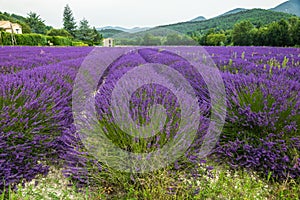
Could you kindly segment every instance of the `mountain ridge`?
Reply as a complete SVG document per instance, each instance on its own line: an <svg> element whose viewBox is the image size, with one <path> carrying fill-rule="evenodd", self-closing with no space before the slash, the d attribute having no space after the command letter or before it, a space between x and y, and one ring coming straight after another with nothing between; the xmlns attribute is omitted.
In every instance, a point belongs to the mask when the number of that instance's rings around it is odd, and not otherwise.
<svg viewBox="0 0 300 200"><path fill-rule="evenodd" d="M260 23L265 24L271 23L271 22L280 20L281 19L287 19L295 15L285 13L268 10L260 9L253 9L231 14L229 14L224 16L220 16L203 21L193 22L187 21L189 22L180 22L180 23L164 25L156 27L154 28L167 28L181 33L185 33L202 30L203 31L208 30L212 28L223 29L223 30L232 29L235 23L247 19L255 25Z"/></svg>
<svg viewBox="0 0 300 200"><path fill-rule="evenodd" d="M178 26L179 24L192 23L202 23L206 22L210 20L218 19L223 20L219 18L221 17L225 17L226 18L233 15L235 16L247 14L248 11L253 12L250 10L254 10L256 9L235 8L215 17L207 19L205 17L201 16L195 18L189 21L175 23L175 24L160 25L152 28L138 28L142 30L140 30L136 29L136 31L132 31L132 30L120 27L119 28L118 26L116 30L120 30L129 33L133 33L146 32L149 30L155 29L156 28ZM276 12L290 14L300 17L300 0L290 0L280 4L273 8L267 9L267 10L258 8L255 10L263 10L272 12ZM255 21L258 21L259 16L254 16L255 19L258 19ZM172 29L180 32L183 32L179 29L181 28L177 29ZM284 17L284 15L282 14L278 14L278 16L280 16ZM114 26L109 28L114 29ZM220 24L217 22L215 22L215 24ZM189 30L191 31L195 31L193 27L193 30ZM238 17L234 17L237 19L238 21ZM273 15L275 13L272 13L272 17ZM252 22L254 21L256 20L252 20ZM209 28L213 28L215 27L211 27Z"/></svg>
<svg viewBox="0 0 300 200"><path fill-rule="evenodd" d="M107 30L107 29L114 30L112 29L116 30L130 33L134 33L147 30L151 28L149 27L142 27L126 28L118 26L107 26L103 27L97 28L98 31Z"/></svg>
<svg viewBox="0 0 300 200"><path fill-rule="evenodd" d="M206 20L206 18L202 16L199 16L195 18L189 21L201 21Z"/></svg>
<svg viewBox="0 0 300 200"><path fill-rule="evenodd" d="M234 9L233 9L222 14L217 16L217 17L233 14L237 13L248 10L250 9L240 8L236 8Z"/></svg>
<svg viewBox="0 0 300 200"><path fill-rule="evenodd" d="M270 10L279 12L283 12L291 14L295 14L296 16L300 17L300 0L291 0L287 1L275 7L270 9Z"/></svg>

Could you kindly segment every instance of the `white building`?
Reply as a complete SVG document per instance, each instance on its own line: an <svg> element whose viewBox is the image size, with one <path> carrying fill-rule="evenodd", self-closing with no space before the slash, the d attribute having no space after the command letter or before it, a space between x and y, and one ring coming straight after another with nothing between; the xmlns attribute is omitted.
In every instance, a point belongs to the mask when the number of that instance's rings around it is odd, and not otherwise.
<svg viewBox="0 0 300 200"><path fill-rule="evenodd" d="M114 40L111 38L107 38L103 39L103 46L106 47L113 47L114 45Z"/></svg>
<svg viewBox="0 0 300 200"><path fill-rule="evenodd" d="M17 23L12 23L9 21L0 21L0 28L4 29L6 32L18 34L22 34L22 26Z"/></svg>

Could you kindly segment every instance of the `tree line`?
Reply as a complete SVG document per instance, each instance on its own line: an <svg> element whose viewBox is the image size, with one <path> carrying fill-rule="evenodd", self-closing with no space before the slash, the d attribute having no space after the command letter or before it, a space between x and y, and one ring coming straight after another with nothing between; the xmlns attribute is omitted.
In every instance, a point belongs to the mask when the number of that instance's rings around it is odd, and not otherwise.
<svg viewBox="0 0 300 200"><path fill-rule="evenodd" d="M271 23L266 25L253 25L249 20L245 20L235 24L232 30L220 31L215 31L214 29L210 29L207 33L201 35L196 32L189 35L201 45L207 45L214 46L225 45L248 46L277 46L281 47L290 46L300 46L300 19L297 17L292 17L287 20L283 19Z"/></svg>
<svg viewBox="0 0 300 200"><path fill-rule="evenodd" d="M123 45L142 46L151 46L170 45L186 45L190 46L197 45L195 41L190 37L186 35L182 34L171 33L164 36L156 36L151 33L146 33L141 36L138 36L130 38L119 38L115 39L116 46L117 45Z"/></svg>
<svg viewBox="0 0 300 200"><path fill-rule="evenodd" d="M116 38L116 44L121 45L144 45L148 46L171 45L191 45L214 46L276 46L280 47L291 46L300 46L300 18L296 17L292 17L287 19L282 19L278 21L274 21L268 24L263 25L262 23L253 24L250 20L243 20L235 24L232 29L224 30L217 30L213 28L205 32L199 31L192 32L185 34L173 31L169 33L163 30L161 34L153 33L151 31L147 32L142 35L124 38Z"/></svg>

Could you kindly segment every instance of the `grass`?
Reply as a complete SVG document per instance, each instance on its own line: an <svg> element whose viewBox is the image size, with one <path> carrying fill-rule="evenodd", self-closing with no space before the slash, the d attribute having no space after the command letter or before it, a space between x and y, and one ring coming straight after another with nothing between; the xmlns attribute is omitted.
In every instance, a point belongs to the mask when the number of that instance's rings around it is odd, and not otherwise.
<svg viewBox="0 0 300 200"><path fill-rule="evenodd" d="M52 169L47 177L39 177L35 180L26 184L23 188L20 184L18 191L12 192L13 191L6 192L6 197L0 195L0 200L8 199L13 200L88 200L111 199L158 199L162 199L166 200L171 199L237 199L245 200L259 199L287 199L294 200L300 198L300 184L295 182L294 180L290 180L280 183L261 178L254 172L248 172L244 170L231 170L228 166L211 163L208 165L214 165L215 168L208 173L203 166L198 168L201 172L202 176L195 178L188 176L189 171L183 170L172 171L164 169L145 175L140 176L133 181L124 182L122 186L112 183L109 185L102 185L78 189L67 179L63 175L59 169Z"/></svg>

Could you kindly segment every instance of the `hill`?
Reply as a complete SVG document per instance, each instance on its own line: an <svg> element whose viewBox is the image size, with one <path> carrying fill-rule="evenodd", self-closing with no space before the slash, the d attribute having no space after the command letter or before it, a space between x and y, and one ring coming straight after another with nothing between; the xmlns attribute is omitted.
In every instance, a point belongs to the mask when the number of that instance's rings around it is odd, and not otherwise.
<svg viewBox="0 0 300 200"><path fill-rule="evenodd" d="M190 22L201 21L206 20L206 18L202 16L198 16L200 17L195 18L189 21L192 21Z"/></svg>
<svg viewBox="0 0 300 200"><path fill-rule="evenodd" d="M294 14L300 17L300 0L290 0L288 1L283 3L274 8L270 9L270 10L274 11L287 13L292 14Z"/></svg>
<svg viewBox="0 0 300 200"><path fill-rule="evenodd" d="M129 33L134 33L147 30L151 28L145 27L136 27L129 29L131 28L126 28L118 26L105 26L107 27L97 28L98 31L108 30L107 29L111 30L115 30Z"/></svg>
<svg viewBox="0 0 300 200"><path fill-rule="evenodd" d="M246 11L248 9L241 8L237 8L232 10L231 10L220 15L218 16L223 16L233 14L238 13L242 11Z"/></svg>
<svg viewBox="0 0 300 200"><path fill-rule="evenodd" d="M153 29L162 28L171 29L171 30L180 32L181 33L187 33L196 31L203 32L207 31L212 28L214 28L217 30L225 30L232 29L235 24L240 21L244 20L248 20L255 25L268 24L274 21L278 21L281 19L287 19L295 15L284 13L261 9L253 9L249 10L246 10L231 14L219 16L217 17L202 21L190 22L184 22L173 24L160 26Z"/></svg>
<svg viewBox="0 0 300 200"><path fill-rule="evenodd" d="M103 30L98 30L99 33L105 38L109 38L113 37L113 36L118 34L125 33L124 31L115 29L101 29Z"/></svg>

